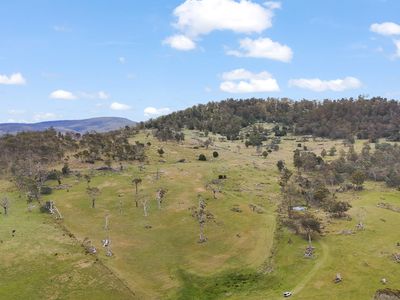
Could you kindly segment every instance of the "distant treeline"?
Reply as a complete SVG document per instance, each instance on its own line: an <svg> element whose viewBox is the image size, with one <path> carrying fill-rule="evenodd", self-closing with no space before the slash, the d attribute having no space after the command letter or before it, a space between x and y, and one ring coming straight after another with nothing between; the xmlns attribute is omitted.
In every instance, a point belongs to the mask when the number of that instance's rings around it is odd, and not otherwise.
<svg viewBox="0 0 400 300"><path fill-rule="evenodd" d="M24 132L13 135L5 135L0 137L0 174L5 174L10 172L11 174L20 173L28 174L32 173L35 166L45 166L65 162L71 155L83 163L88 163L92 164L98 161L103 161L108 164L114 161L120 162L123 161L144 160L145 156L145 145L141 144L137 142L133 144L129 142L128 138L135 135L135 130L128 127L121 130L104 133L87 133L82 135L78 133L67 133L63 134L51 129L39 132Z"/></svg>
<svg viewBox="0 0 400 300"><path fill-rule="evenodd" d="M239 100L230 99L220 102L211 102L207 104L202 104L155 119L141 125L147 128L155 128L160 130L164 128L171 128L178 131L183 128L194 129L222 134L229 139L237 139L242 128L258 122L280 123L284 125L292 132L299 135L311 135L335 139L340 138L351 138L356 136L361 139L375 140L379 138L387 138L394 141L400 141L400 105L398 101L378 97L369 99L361 98L356 99L351 98L347 99L316 101L307 100L297 101L276 98Z"/></svg>

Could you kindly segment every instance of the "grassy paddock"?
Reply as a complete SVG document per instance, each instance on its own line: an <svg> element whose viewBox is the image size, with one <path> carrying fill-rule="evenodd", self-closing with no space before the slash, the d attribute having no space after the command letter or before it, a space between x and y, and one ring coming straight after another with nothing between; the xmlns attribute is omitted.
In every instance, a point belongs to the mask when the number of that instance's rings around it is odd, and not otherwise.
<svg viewBox="0 0 400 300"><path fill-rule="evenodd" d="M370 299L376 290L382 287L380 279L384 277L389 280L387 287L399 288L400 268L389 258L393 252L400 252L396 244L399 240L400 214L375 207L378 202L388 202L400 207L399 192L387 188L381 184L368 182L363 192L338 194L339 200L348 200L352 203L351 221L333 220L326 224L325 235L314 241L316 255L314 259L303 259L306 241L281 227L277 221L276 209L280 196L276 163L282 158L292 169L292 155L299 142L295 139L283 139L279 152L273 152L265 159L256 154L255 148L246 148L241 142L219 142L207 149L199 147L199 133L186 131L187 140L182 144L162 143L143 133L132 139L151 144L144 170L140 171L138 163L126 164L123 172L95 172L90 185L101 190L94 210L86 191L87 183L72 176L63 181L72 186L69 190L56 191L42 200L54 200L64 217L62 223L77 239L70 238L50 216L38 212L37 207L32 213L27 213L25 200L19 198L7 182L0 181L0 191L10 196L12 200L9 216L0 215L0 251L0 272L7 275L0 281L0 298L13 299L205 299L281 299L283 290L293 290L293 299ZM208 243L198 244L199 227L190 210L198 205L197 194L206 199L207 209L213 216L204 227ZM312 140L301 143L317 153L334 146L339 150L345 147L340 141ZM205 185L222 174L228 175L216 200ZM99 250L97 257L84 254L79 243L88 237ZM352 235L337 234L344 229L353 229L361 218L367 229ZM168 191L160 210L156 205L156 190L162 187ZM101 245L101 239L110 238L114 256L109 259ZM142 205L135 207L135 200L149 199L149 216L145 218ZM136 197L131 180L138 176L143 180ZM72 167L84 173L91 173L78 162L71 162ZM333 284L335 273L341 273L344 279L341 284ZM197 160L199 154L205 154L208 159L205 163ZM105 215L109 215L109 230L104 229ZM262 213L252 212L250 204L257 206ZM160 158L156 150L161 147L166 151ZM218 159L212 158L212 151L219 151ZM364 141L357 141L356 148L360 149ZM11 237L12 229L16 229L16 237ZM186 163L177 163L181 159L185 159Z"/></svg>

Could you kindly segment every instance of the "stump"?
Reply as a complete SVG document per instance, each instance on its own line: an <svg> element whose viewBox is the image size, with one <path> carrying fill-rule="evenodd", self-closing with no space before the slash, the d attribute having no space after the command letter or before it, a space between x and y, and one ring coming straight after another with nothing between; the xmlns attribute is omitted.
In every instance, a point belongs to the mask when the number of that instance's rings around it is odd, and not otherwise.
<svg viewBox="0 0 400 300"><path fill-rule="evenodd" d="M304 257L307 258L312 258L314 256L314 252L315 248L310 245L305 249Z"/></svg>
<svg viewBox="0 0 400 300"><path fill-rule="evenodd" d="M337 273L335 278L334 281L335 283L339 283L342 282L342 278L340 273Z"/></svg>

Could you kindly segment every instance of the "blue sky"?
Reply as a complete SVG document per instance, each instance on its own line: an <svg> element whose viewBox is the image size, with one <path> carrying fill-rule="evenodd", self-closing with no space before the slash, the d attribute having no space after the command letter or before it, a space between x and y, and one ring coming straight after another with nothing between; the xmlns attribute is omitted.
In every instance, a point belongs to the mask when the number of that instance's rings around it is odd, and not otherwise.
<svg viewBox="0 0 400 300"><path fill-rule="evenodd" d="M31 122L59 119L75 119L102 116L120 116L139 121L196 104L232 98L265 97L279 97L319 99L378 95L390 98L400 99L400 0L284 0L280 1L198 0L123 0L106 1L48 0L2 1L0 8L0 122Z"/></svg>

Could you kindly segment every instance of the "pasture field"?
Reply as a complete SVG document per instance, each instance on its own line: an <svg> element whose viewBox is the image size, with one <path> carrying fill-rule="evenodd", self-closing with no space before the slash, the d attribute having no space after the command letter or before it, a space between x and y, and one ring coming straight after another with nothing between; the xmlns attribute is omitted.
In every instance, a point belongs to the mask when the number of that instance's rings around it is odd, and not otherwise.
<svg viewBox="0 0 400 300"><path fill-rule="evenodd" d="M277 161L283 159L290 166L298 141L294 138L283 139L279 151L273 152L265 159L256 153L255 148L247 148L240 142L217 142L206 149L199 146L199 140L205 140L196 132L187 131L185 143L163 143L142 132L132 140L152 144L147 148L148 161L142 165L138 163L125 164L122 171L93 171L77 162L71 162L72 169L92 176L90 186L99 188L101 192L96 201L96 208L91 208L91 201L86 192L87 181L72 175L62 181L71 187L67 190L56 191L42 200L53 200L63 216L62 222L49 215L40 213L37 208L28 213L25 200L19 198L12 185L3 180L0 185L1 192L9 195L12 200L9 216L0 215L0 269L2 276L0 283L0 299L13 299L282 299L282 291L293 291L292 299L371 299L377 289L382 288L381 279L388 278L387 287L400 288L400 267L391 258L391 254L400 250L396 245L399 241L400 214L375 206L380 202L387 202L400 207L400 193L381 184L368 181L363 192L350 192L338 194L338 198L351 202L350 220L324 219L324 234L313 242L317 255L312 259L303 258L306 241L290 232L279 224L277 207L281 197L278 181ZM205 227L206 243L199 243L199 225L193 214L198 205L198 194L206 200L209 215ZM311 150L319 154L324 147L327 151L334 144L338 149L345 148L340 141L311 140L304 143ZM86 255L80 244L86 238L90 239L99 252L96 256ZM227 179L221 181L215 200L208 184L220 175L226 175ZM353 229L361 219L367 228L352 235L340 234L342 230ZM157 205L156 192L160 187L168 191L160 209ZM104 239L110 239L113 256L108 258L100 242ZM132 178L142 178L136 196ZM144 216L142 201L149 200L148 217ZM332 283L337 272L342 274L343 282L339 284ZM198 161L199 154L206 154L208 161ZM162 147L166 153L161 158L156 150ZM109 230L104 229L106 216L109 221ZM219 152L218 158L213 158L213 151ZM362 141L357 141L356 148L362 147ZM13 228L17 234L11 236Z"/></svg>

